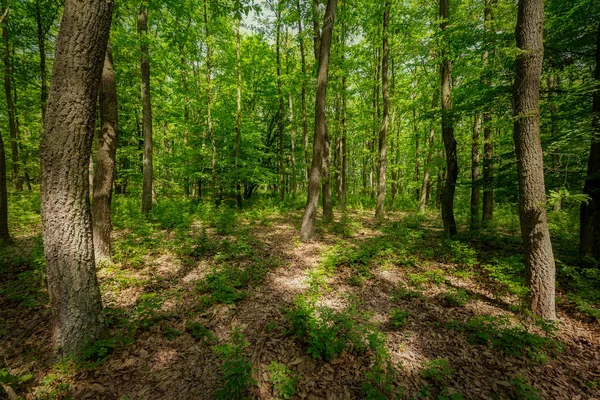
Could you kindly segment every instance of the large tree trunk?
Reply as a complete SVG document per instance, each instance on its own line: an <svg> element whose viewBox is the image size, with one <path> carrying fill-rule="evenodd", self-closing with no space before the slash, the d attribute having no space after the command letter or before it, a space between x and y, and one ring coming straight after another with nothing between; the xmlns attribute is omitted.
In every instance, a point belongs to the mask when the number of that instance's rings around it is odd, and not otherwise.
<svg viewBox="0 0 600 400"><path fill-rule="evenodd" d="M23 183L22 179L19 175L18 137L16 121L16 113L15 106L13 101L11 85L12 74L10 62L10 50L8 32L8 20L6 0L4 0L3 5L4 17L2 23L2 30L4 49L3 59L4 63L4 79L5 95L8 111L9 127L11 148L12 170L11 179L16 190L21 191L23 188Z"/></svg>
<svg viewBox="0 0 600 400"><path fill-rule="evenodd" d="M483 178L482 220L483 224L489 224L493 218L494 199L493 188L494 173L493 154L493 132L491 124L492 116L489 105L483 114L484 132ZM486 34L493 30L489 26L493 20L493 6L497 0L485 0L484 21ZM489 78L489 73L484 72L484 83L491 88L491 81ZM488 64L488 60L489 56L484 57L484 69ZM493 47L489 55L494 56Z"/></svg>
<svg viewBox="0 0 600 400"><path fill-rule="evenodd" d="M282 90L281 63L281 14L282 5L280 0L279 0L276 6L277 7L276 14L276 62L277 84L279 107L278 124L279 146L279 168L280 176L279 185L280 183L279 192L280 201L283 201L285 197L285 166L284 143L284 102Z"/></svg>
<svg viewBox="0 0 600 400"><path fill-rule="evenodd" d="M441 76L442 120L442 134L446 155L447 174L442 197L442 216L445 235L450 238L457 233L457 229L454 214L454 201L457 177L458 177L457 145L454 135L451 93L451 66L449 58L449 41L446 37L444 47L442 51ZM440 0L440 13L442 34L446 36L449 16L449 0Z"/></svg>
<svg viewBox="0 0 600 400"><path fill-rule="evenodd" d="M383 22L383 43L382 66L382 86L383 108L383 119L381 127L379 131L379 149L378 172L378 192L375 218L379 220L384 219L384 212L386 189L387 150L387 134L389 122L390 110L390 102L388 86L388 70L389 52L388 33L389 17L391 5L390 1L386 1L385 6Z"/></svg>
<svg viewBox="0 0 600 400"><path fill-rule="evenodd" d="M141 94L143 113L142 121L143 139L143 177L142 200L142 213L147 214L151 211L153 203L153 152L152 115L150 81L149 47L148 42L148 3L147 0L140 6L138 21L138 32L140 40L140 46L141 54L140 59L141 81Z"/></svg>
<svg viewBox="0 0 600 400"><path fill-rule="evenodd" d="M480 183L480 149L479 151L480 143L480 139L482 120L482 115L480 112L476 112L474 118L474 123L472 137L471 168L471 191L470 214L470 229L474 231L478 230L480 221L479 216Z"/></svg>
<svg viewBox="0 0 600 400"><path fill-rule="evenodd" d="M596 85L593 95L593 107L592 136L591 147L588 162L587 176L584 188L584 193L591 197L589 203L582 203L580 213L580 254L582 257L593 256L597 262L600 262L600 25L599 23L597 37L596 62L595 77Z"/></svg>
<svg viewBox="0 0 600 400"><path fill-rule="evenodd" d="M300 237L301 241L309 241L314 239L316 235L316 229L315 224L321 184L321 176L326 135L327 126L326 117L326 105L328 74L333 27L334 25L337 6L337 0L328 0L327 8L324 19L320 49L318 74L317 77L317 87L315 99L315 124L313 150L313 155L307 202L303 218Z"/></svg>
<svg viewBox="0 0 600 400"><path fill-rule="evenodd" d="M534 314L546 319L555 319L555 265L546 216L546 199L544 182L543 155L540 138L539 92L543 57L543 30L544 4L543 0L519 0L518 17L516 31L516 42L519 52L516 58L515 78L513 94L514 136L518 170L520 217L526 267L530 292L530 306Z"/></svg>
<svg viewBox="0 0 600 400"><path fill-rule="evenodd" d="M106 53L100 87L100 108L101 130L96 157L96 169L93 184L93 202L92 213L94 248L96 264L111 259L111 243L110 236L112 228L111 214L112 191L115 174L115 168L118 127L118 114L116 84L112 56L112 49L109 42Z"/></svg>
<svg viewBox="0 0 600 400"><path fill-rule="evenodd" d="M301 96L302 118L304 145L305 176L306 183L308 186L310 171L309 144L308 127L306 97L306 83L307 79L306 72L306 60L304 44L302 20L301 4L299 0L297 0L298 22L298 38L300 50L301 61L302 79Z"/></svg>
<svg viewBox="0 0 600 400"><path fill-rule="evenodd" d="M84 2L73 0L66 0L61 24L56 41L54 63L43 135L40 149L41 167L41 210L43 229L44 250L48 272L48 287L53 320L53 346L61 356L81 350L88 342L98 339L104 331L105 323L102 314L102 303L96 277L89 196L88 167L94 133L97 97L110 28L113 0L91 0Z"/></svg>

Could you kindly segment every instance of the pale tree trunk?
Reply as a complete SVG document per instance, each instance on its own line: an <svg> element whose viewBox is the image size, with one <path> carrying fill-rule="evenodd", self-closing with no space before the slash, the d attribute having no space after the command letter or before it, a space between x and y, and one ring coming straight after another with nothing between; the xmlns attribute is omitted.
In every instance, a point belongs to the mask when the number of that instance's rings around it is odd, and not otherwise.
<svg viewBox="0 0 600 400"><path fill-rule="evenodd" d="M238 18L236 28L236 50L237 72L237 98L236 121L236 145L235 156L236 168L238 175L236 185L236 199L238 208L242 208L243 204L243 200L240 177L241 167L239 162L241 147L241 116L242 106L241 102L242 98L242 84L241 61L240 31L241 19Z"/></svg>
<svg viewBox="0 0 600 400"><path fill-rule="evenodd" d="M332 36L337 6L337 0L328 0L323 26L319 58L319 65L317 77L317 87L315 99L315 124L313 150L313 155L307 202L303 218L300 236L301 241L309 241L314 239L316 235L316 226L315 226L321 181L321 173L327 126L326 117L326 105L328 74Z"/></svg>
<svg viewBox="0 0 600 400"><path fill-rule="evenodd" d="M593 95L593 105L592 136L590 152L588 163L587 176L584 187L584 193L591 197L589 203L582 203L580 213L580 256L585 257L592 256L598 262L600 262L600 23L598 26L596 56L596 64L595 75L596 85Z"/></svg>
<svg viewBox="0 0 600 400"><path fill-rule="evenodd" d="M519 0L518 15L516 30L516 42L519 52L516 58L515 77L513 92L514 137L518 171L520 216L525 262L530 292L530 306L533 313L545 319L556 320L555 305L555 264L546 217L546 198L544 182L543 157L540 136L539 92L543 58L543 32L544 4L543 0Z"/></svg>
<svg viewBox="0 0 600 400"><path fill-rule="evenodd" d="M381 127L379 131L379 148L378 171L378 193L375 217L378 221L384 218L384 212L386 189L387 150L387 135L390 113L390 100L388 86L388 73L389 51L388 30L391 4L390 1L386 1L385 6L383 22L383 43L382 66L382 86L383 108L383 119Z"/></svg>
<svg viewBox="0 0 600 400"><path fill-rule="evenodd" d="M308 185L310 172L309 143L307 114L306 95L306 83L307 79L306 72L306 60L304 44L301 7L300 0L297 0L298 22L298 38L300 50L302 78L301 97L302 117L302 121L304 144L305 179L307 185Z"/></svg>
<svg viewBox="0 0 600 400"><path fill-rule="evenodd" d="M62 356L82 350L88 343L99 338L105 329L100 293L96 277L91 216L89 199L88 166L94 133L97 98L110 27L113 4L111 0L91 0L83 3L75 0L66 0L61 25L56 39L54 63L43 135L40 149L41 185L41 210L43 229L44 250L48 273L48 288L53 320L53 334L52 345Z"/></svg>
<svg viewBox="0 0 600 400"><path fill-rule="evenodd" d="M148 42L148 4L149 0L145 0L139 8L138 25L138 33L140 41L140 46L141 54L140 59L141 81L141 94L143 113L142 121L143 141L143 177L142 200L142 212L146 214L150 213L153 205L153 147L152 116L150 81L149 47Z"/></svg>
<svg viewBox="0 0 600 400"><path fill-rule="evenodd" d="M483 178L482 224L488 224L493 220L494 198L493 186L494 176L493 151L493 132L491 124L492 120L492 115L489 107L483 112L484 134ZM488 26L493 23L493 6L497 0L485 0L484 21L486 34L493 31L493 27ZM491 88L491 81L488 77L489 74L484 72L484 84ZM488 66L488 55L484 60L484 67ZM493 47L489 55L493 56L495 53Z"/></svg>
<svg viewBox="0 0 600 400"><path fill-rule="evenodd" d="M19 174L18 134L17 131L15 106L13 101L11 85L12 72L10 62L10 51L8 31L8 13L6 0L4 0L3 5L4 17L2 23L2 30L4 49L3 59L4 63L4 79L5 95L8 112L11 151L12 169L11 180L16 190L21 191L23 190L23 181Z"/></svg>
<svg viewBox="0 0 600 400"><path fill-rule="evenodd" d="M285 166L284 143L284 102L282 90L281 63L281 23L282 25L281 16L281 9L282 7L281 0L279 0L276 6L277 7L276 14L276 62L277 86L279 106L278 123L279 147L279 168L280 176L279 185L280 183L279 192L280 201L283 201L285 197Z"/></svg>
<svg viewBox="0 0 600 400"><path fill-rule="evenodd" d="M112 49L109 42L106 53L100 87L100 108L101 130L96 157L96 169L93 184L93 202L92 213L94 248L96 264L111 260L111 241L110 236L112 228L111 215L112 190L114 181L118 130L118 114L116 86L112 55Z"/></svg>
<svg viewBox="0 0 600 400"><path fill-rule="evenodd" d="M445 37L445 43L442 52L441 74L442 100L442 134L446 155L446 163L447 167L446 178L442 199L442 216L445 235L450 238L457 233L457 229L454 214L454 201L456 185L458 174L457 151L457 145L454 135L451 92L451 64L449 58L449 43L447 30L449 14L449 0L440 0L440 17L441 21L440 25L442 32Z"/></svg>
<svg viewBox="0 0 600 400"><path fill-rule="evenodd" d="M482 123L482 115L480 112L476 112L474 118L474 123L472 135L471 169L471 191L470 214L470 229L474 231L478 230L480 221L479 212L480 186L480 149L479 151L480 143L480 138Z"/></svg>

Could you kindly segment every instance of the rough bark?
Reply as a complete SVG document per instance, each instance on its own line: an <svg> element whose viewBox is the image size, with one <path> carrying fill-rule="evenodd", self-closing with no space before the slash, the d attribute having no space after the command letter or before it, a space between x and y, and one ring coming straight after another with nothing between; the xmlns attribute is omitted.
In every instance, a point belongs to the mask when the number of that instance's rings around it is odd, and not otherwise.
<svg viewBox="0 0 600 400"><path fill-rule="evenodd" d="M555 264L546 217L546 199L544 182L543 157L540 136L539 93L543 56L543 30L544 8L543 0L519 0L516 32L516 42L519 52L516 57L515 78L513 89L514 140L516 152L519 187L520 192L519 201L521 227L527 276L530 290L530 306L533 313L543 318L552 320L556 318L555 309Z"/></svg>
<svg viewBox="0 0 600 400"><path fill-rule="evenodd" d="M457 145L454 134L451 93L451 66L449 56L447 30L449 14L449 0L440 0L440 17L441 21L440 26L445 38L445 43L442 53L441 73L442 123L442 136L444 144L446 156L446 178L442 198L442 217L445 235L450 238L457 233L457 229L454 214L454 201L457 177L458 177Z"/></svg>
<svg viewBox="0 0 600 400"><path fill-rule="evenodd" d="M598 262L600 262L600 25L599 23L597 35L596 64L595 75L596 85L593 95L593 105L592 136L590 152L588 160L587 176L584 187L584 193L590 197L589 203L582 203L580 213L580 257L587 257L592 256Z"/></svg>
<svg viewBox="0 0 600 400"><path fill-rule="evenodd" d="M300 238L303 241L309 241L314 239L316 235L316 229L315 224L321 184L321 176L327 126L326 117L326 101L331 42L337 6L337 0L328 0L323 26L319 58L319 65L317 77L317 87L315 99L315 123L313 149L313 155L307 201L302 223Z"/></svg>
<svg viewBox="0 0 600 400"><path fill-rule="evenodd" d="M106 53L102 75L99 94L101 129L96 156L96 169L93 184L93 204L92 213L94 249L96 264L111 259L111 241L110 236L112 228L111 213L112 192L115 174L118 125L118 114L116 84L112 55L112 49L109 42Z"/></svg>
<svg viewBox="0 0 600 400"><path fill-rule="evenodd" d="M7 7L6 0L3 0L3 11L4 17L2 21L2 32L4 48L3 58L4 66L4 79L5 97L7 106L9 125L12 167L11 180L16 190L21 191L23 188L23 182L22 178L19 174L19 160L18 137L16 121L16 112L13 100L11 84L12 74L9 40Z"/></svg>
<svg viewBox="0 0 600 400"><path fill-rule="evenodd" d="M388 73L389 51L388 31L389 19L391 5L390 1L386 1L385 6L383 22L383 38L382 65L381 69L382 73L382 86L383 108L383 119L381 127L379 131L379 148L378 171L378 192L375 218L379 220L384 219L384 210L386 190L387 149L387 135L390 113L390 100L388 86Z"/></svg>
<svg viewBox="0 0 600 400"><path fill-rule="evenodd" d="M89 196L88 166L94 132L97 98L110 27L113 4L111 0L91 0L84 2L73 0L66 0L62 20L56 41L54 63L43 135L40 149L41 175L41 210L43 229L44 250L48 272L48 288L53 320L53 344L61 356L81 350L88 342L99 338L104 331L105 323L102 314L102 303L96 277Z"/></svg>
<svg viewBox="0 0 600 400"><path fill-rule="evenodd" d="M138 25L138 33L140 41L140 46L141 54L140 59L141 81L142 117L143 151L143 177L142 200L142 213L147 214L151 211L153 203L153 153L152 110L151 101L150 78L149 50L148 39L148 4L149 0L145 0L139 8Z"/></svg>
<svg viewBox="0 0 600 400"><path fill-rule="evenodd" d="M479 151L480 143L480 138L482 123L482 115L480 112L476 112L474 118L474 123L472 135L471 167L471 188L470 211L470 229L474 231L478 230L480 226L479 208L480 192L480 149Z"/></svg>

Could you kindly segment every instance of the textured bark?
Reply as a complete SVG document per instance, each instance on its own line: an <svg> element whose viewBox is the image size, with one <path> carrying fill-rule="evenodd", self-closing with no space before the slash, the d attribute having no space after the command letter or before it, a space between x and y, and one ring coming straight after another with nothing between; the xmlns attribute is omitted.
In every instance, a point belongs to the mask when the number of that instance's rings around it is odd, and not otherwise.
<svg viewBox="0 0 600 400"><path fill-rule="evenodd" d="M483 224L488 224L493 220L494 198L493 186L494 176L493 151L493 131L491 126L492 116L489 106L483 113L484 133L483 175L483 190L482 213L482 220ZM485 28L485 34L493 30L490 26L494 18L493 13L493 7L497 0L485 0L484 18ZM488 77L489 74L484 73L484 84L491 88L491 81ZM494 55L494 48L484 59L485 66L487 66L487 61L489 57Z"/></svg>
<svg viewBox="0 0 600 400"><path fill-rule="evenodd" d="M317 87L315 99L315 124L313 148L313 155L307 201L302 223L300 238L303 241L309 241L314 239L316 235L316 229L315 224L321 184L321 176L327 126L326 117L326 105L328 74L330 57L330 50L337 6L337 0L328 0L324 21L323 20L322 40L320 48L319 63L317 78Z"/></svg>
<svg viewBox="0 0 600 400"><path fill-rule="evenodd" d="M141 54L140 59L141 81L142 116L143 152L143 177L142 200L142 213L147 214L151 211L153 203L153 148L152 115L150 80L149 47L147 42L148 38L148 0L147 0L140 6L138 20L138 32L140 40L140 46Z"/></svg>
<svg viewBox="0 0 600 400"><path fill-rule="evenodd" d="M241 20L238 18L236 28L236 51L237 73L237 94L236 125L236 138L235 163L238 174L236 186L236 199L238 208L242 208L243 204L243 199L240 178L240 165L239 161L241 148L241 130L242 106L241 102L242 98L242 84L241 61L240 31Z"/></svg>
<svg viewBox="0 0 600 400"><path fill-rule="evenodd" d="M555 265L546 216L546 199L544 182L543 155L540 138L539 92L543 57L543 30L544 8L543 0L519 0L516 34L516 42L519 52L516 57L515 78L513 93L514 138L518 168L520 219L528 281L530 289L530 307L534 314L546 319L555 319Z"/></svg>
<svg viewBox="0 0 600 400"><path fill-rule="evenodd" d="M388 86L388 73L389 51L388 34L389 18L391 5L390 1L386 1L385 5L383 23L382 68L381 66L382 76L383 117L382 124L379 133L379 148L378 171L378 192L375 218L380 220L384 218L384 212L386 189L387 150L387 135L390 113L390 100Z"/></svg>
<svg viewBox="0 0 600 400"><path fill-rule="evenodd" d="M449 12L449 0L440 0L440 17L441 21L440 25L446 42L442 51L441 77L442 119L442 134L446 155L446 178L442 198L442 218L446 237L453 237L457 232L456 224L454 214L454 201L457 177L458 177L457 145L454 135L451 93L451 66L448 54L448 49L449 45L446 32L448 24Z"/></svg>
<svg viewBox="0 0 600 400"><path fill-rule="evenodd" d="M118 114L116 84L112 56L112 49L109 42L106 53L102 75L99 94L101 129L96 156L96 169L93 184L93 204L92 213L94 248L96 264L111 259L111 243L110 236L112 228L111 215L112 190L114 181L118 130Z"/></svg>
<svg viewBox="0 0 600 400"><path fill-rule="evenodd" d="M307 114L306 95L307 76L306 75L306 60L304 44L301 7L300 0L297 0L298 22L298 38L300 50L302 78L301 96L302 118L302 123L304 143L305 180L307 185L309 181L310 169L309 143Z"/></svg>
<svg viewBox="0 0 600 400"><path fill-rule="evenodd" d="M22 177L19 176L19 161L18 137L16 121L16 112L12 94L11 83L12 76L9 40L8 31L8 17L6 0L3 0L3 11L4 17L2 21L2 32L4 48L3 58L4 66L4 80L5 96L8 112L11 152L12 169L11 180L16 190L21 191L23 187Z"/></svg>
<svg viewBox="0 0 600 400"><path fill-rule="evenodd" d="M279 196L281 201L283 201L285 196L285 165L284 142L284 102L282 90L281 63L281 30L282 20L281 11L282 7L281 0L276 5L277 8L276 13L276 60L277 86L279 106L278 125L279 147L279 169L280 177Z"/></svg>
<svg viewBox="0 0 600 400"><path fill-rule="evenodd" d="M61 356L81 350L88 342L99 338L104 331L105 323L102 314L102 304L96 277L89 196L88 166L94 132L97 96L107 44L113 4L111 0L93 0L85 1L67 0L55 46L55 57L40 153L41 171L41 210L43 229L44 250L48 272L48 288L53 320L53 344Z"/></svg>
<svg viewBox="0 0 600 400"><path fill-rule="evenodd" d="M593 93L593 105L592 136L590 152L588 163L587 176L584 187L584 193L590 196L590 202L581 204L580 217L580 255L583 257L593 256L597 262L600 262L600 25L599 23L597 35L596 64L595 75L596 87Z"/></svg>
<svg viewBox="0 0 600 400"><path fill-rule="evenodd" d="M482 115L480 112L476 112L474 118L474 123L472 135L471 169L471 190L470 213L470 229L474 231L479 229L480 223L479 211L480 189L480 149L479 151L480 143L480 138L482 122Z"/></svg>

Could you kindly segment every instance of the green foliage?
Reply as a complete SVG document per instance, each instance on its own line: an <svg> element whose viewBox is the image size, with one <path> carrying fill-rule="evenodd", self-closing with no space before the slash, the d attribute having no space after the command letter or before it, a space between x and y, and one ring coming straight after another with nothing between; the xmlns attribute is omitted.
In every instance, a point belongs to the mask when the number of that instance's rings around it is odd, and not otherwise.
<svg viewBox="0 0 600 400"><path fill-rule="evenodd" d="M209 329L199 322L190 322L186 324L186 329L190 334L196 341L211 341L215 339L213 332Z"/></svg>
<svg viewBox="0 0 600 400"><path fill-rule="evenodd" d="M489 264L482 265L483 267L490 277L499 283L508 292L521 298L525 297L529 291L526 285L525 271L525 267L522 256L518 255L503 258L495 259Z"/></svg>
<svg viewBox="0 0 600 400"><path fill-rule="evenodd" d="M296 387L298 380L296 374L285 365L277 362L273 361L268 368L269 374L269 380L273 385L275 394L277 399L289 399L293 397L296 391Z"/></svg>
<svg viewBox="0 0 600 400"><path fill-rule="evenodd" d="M331 231L335 234L344 238L350 238L356 235L362 228L362 224L358 221L354 219L347 214L343 214L340 220L333 223L331 227Z"/></svg>
<svg viewBox="0 0 600 400"><path fill-rule="evenodd" d="M395 290L392 296L392 301L396 302L404 300L407 301L411 301L415 299L424 299L424 295L423 295L422 291L417 291L410 289L404 285L400 283L398 287Z"/></svg>
<svg viewBox="0 0 600 400"><path fill-rule="evenodd" d="M85 362L88 367L93 368L100 364L112 353L119 343L120 339L116 337L111 337L102 339L92 342L86 347L81 351L80 359Z"/></svg>
<svg viewBox="0 0 600 400"><path fill-rule="evenodd" d="M403 328L406 324L408 320L408 312L404 310L396 308L395 308L393 309L392 309L390 321L395 329L399 329Z"/></svg>
<svg viewBox="0 0 600 400"><path fill-rule="evenodd" d="M421 371L421 376L425 379L430 381L440 386L446 383L451 376L455 371L452 367L451 369L448 359L440 358L425 362Z"/></svg>
<svg viewBox="0 0 600 400"><path fill-rule="evenodd" d="M463 267L471 268L479 263L477 252L468 245L459 241L447 239L441 242L439 251L441 260L450 263L459 265Z"/></svg>
<svg viewBox="0 0 600 400"><path fill-rule="evenodd" d="M511 390L511 398L518 400L541 400L542 398L538 390L533 387L529 385L528 381L524 376L519 376L510 380Z"/></svg>
<svg viewBox="0 0 600 400"><path fill-rule="evenodd" d="M469 295L467 294L466 290L462 289L454 289L456 290L449 291L444 295L444 299L447 305L451 307L463 307L469 299Z"/></svg>
<svg viewBox="0 0 600 400"><path fill-rule="evenodd" d="M169 340L173 340L178 337L181 336L181 332L171 326L166 326L162 332L163 336Z"/></svg>
<svg viewBox="0 0 600 400"><path fill-rule="evenodd" d="M0 371L0 382L9 386L15 387L19 385L24 384L31 380L34 376L30 373L24 373L13 375L5 368L1 368Z"/></svg>
<svg viewBox="0 0 600 400"><path fill-rule="evenodd" d="M46 273L45 262L41 240L36 240L33 247L29 250L19 249L13 246L9 247L0 248L0 296L10 301L28 308L37 308L47 303L47 295L44 291L46 284Z"/></svg>
<svg viewBox="0 0 600 400"><path fill-rule="evenodd" d="M232 334L232 338L230 343L214 346L213 351L223 360L223 364L221 368L223 375L223 387L215 392L215 398L219 400L232 400L245 399L249 398L249 389L256 383L252 377L252 363L245 358L244 351L249 345L240 330L236 329Z"/></svg>

